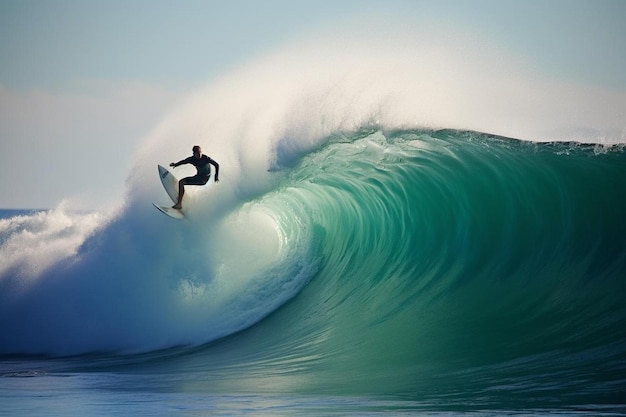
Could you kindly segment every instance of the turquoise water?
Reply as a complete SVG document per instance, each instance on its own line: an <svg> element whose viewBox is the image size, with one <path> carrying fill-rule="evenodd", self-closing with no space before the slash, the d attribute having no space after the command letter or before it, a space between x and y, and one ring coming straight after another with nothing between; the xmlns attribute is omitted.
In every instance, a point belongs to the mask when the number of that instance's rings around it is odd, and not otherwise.
<svg viewBox="0 0 626 417"><path fill-rule="evenodd" d="M238 206L224 208L218 226L204 228L201 214L182 224L161 216L141 197L112 217L92 213L72 214L59 209L29 213L4 212L0 224L0 252L4 257L0 278L0 400L11 415L78 410L91 415L196 413L273 415L410 413L499 415L521 413L601 414L626 412L626 218L626 158L623 145L608 146L571 143L536 143L465 131L385 130L363 128L355 133L334 133L322 146L285 159L277 159L271 169L272 187L246 196ZM34 242L43 244L38 254L27 255Z"/></svg>

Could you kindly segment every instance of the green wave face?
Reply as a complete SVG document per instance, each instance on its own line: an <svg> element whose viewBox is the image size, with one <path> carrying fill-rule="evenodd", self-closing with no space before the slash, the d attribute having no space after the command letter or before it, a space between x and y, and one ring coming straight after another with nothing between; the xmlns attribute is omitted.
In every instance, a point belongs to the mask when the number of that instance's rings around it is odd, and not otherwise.
<svg viewBox="0 0 626 417"><path fill-rule="evenodd" d="M246 381L259 389L270 381L297 391L410 394L467 387L496 390L492 394L524 397L544 386L554 384L545 397L564 392L591 393L604 389L609 398L616 391L606 389L615 378L616 367L623 372L626 353L626 279L626 222L623 215L626 204L626 160L622 147L606 148L569 143L530 143L469 132L378 131L338 137L318 151L302 157L276 188L257 202L272 213L285 235L307 240L311 247L308 262L317 266L311 279L295 299L248 331L222 343L220 348L231 352L228 357L250 354L253 359L237 363L256 376ZM243 384L240 378L230 382L236 386ZM593 376L584 370L593 367Z"/></svg>

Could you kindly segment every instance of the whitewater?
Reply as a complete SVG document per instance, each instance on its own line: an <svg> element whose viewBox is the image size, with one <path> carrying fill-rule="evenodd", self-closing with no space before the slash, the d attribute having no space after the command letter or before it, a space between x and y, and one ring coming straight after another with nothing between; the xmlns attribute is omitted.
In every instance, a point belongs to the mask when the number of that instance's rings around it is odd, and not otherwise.
<svg viewBox="0 0 626 417"><path fill-rule="evenodd" d="M538 76L522 60L466 34L435 36L431 30L381 41L315 39L284 48L225 75L194 94L149 134L136 152L121 204L102 212L73 212L66 203L46 211L4 213L0 221L0 371L3 400L19 414L60 406L54 398L27 403L37 389L23 381L29 377L64 393L97 392L103 403L129 402L128 391L165 406L184 400L186 413L233 410L250 401L267 415L398 412L484 413L543 412L626 413L626 241L626 155L626 94ZM167 201L155 168L189 152L195 143L220 163L220 183L189 189L185 202L188 221L175 221L157 212L150 203ZM129 409L103 408L86 408L87 412L109 416ZM178 178L192 171L176 170Z"/></svg>

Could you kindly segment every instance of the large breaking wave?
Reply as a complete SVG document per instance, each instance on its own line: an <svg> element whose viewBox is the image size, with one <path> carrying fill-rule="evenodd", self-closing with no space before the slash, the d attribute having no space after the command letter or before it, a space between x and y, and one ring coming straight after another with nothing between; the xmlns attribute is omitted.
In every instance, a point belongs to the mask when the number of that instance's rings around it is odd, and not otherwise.
<svg viewBox="0 0 626 417"><path fill-rule="evenodd" d="M294 378L299 389L405 392L444 373L478 382L516 376L516 387L539 367L545 384L566 384L578 392L622 392L626 346L625 270L626 182L623 123L624 95L540 82L505 60L490 60L502 51L418 39L395 40L396 49L375 43L349 42L330 47L314 43L277 53L211 84L157 127L137 151L123 204L104 213L75 213L62 205L56 209L0 219L0 354L72 355L94 352L136 353L177 346L199 346L253 327L208 349L192 367L207 372L220 366L247 367L249 380L220 371L222 384L240 387L246 383ZM150 202L168 201L157 177L156 164L181 159L196 143L221 164L221 183L190 190L186 201L189 221L176 222L155 211Z"/></svg>

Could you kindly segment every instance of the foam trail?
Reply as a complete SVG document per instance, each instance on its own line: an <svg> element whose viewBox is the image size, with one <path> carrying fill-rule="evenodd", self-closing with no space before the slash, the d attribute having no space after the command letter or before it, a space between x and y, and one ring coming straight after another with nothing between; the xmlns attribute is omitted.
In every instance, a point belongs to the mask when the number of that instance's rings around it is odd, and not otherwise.
<svg viewBox="0 0 626 417"><path fill-rule="evenodd" d="M37 218L5 220L1 237L2 273L0 277L0 352L69 354L93 351L141 351L183 344L201 344L251 325L294 296L315 273L313 225L275 210L263 196L278 187L300 157L345 132L356 131L365 126L451 128L470 129L533 140L569 140L583 138L602 143L624 142L626 95L580 86L550 84L530 74L520 60L473 37L445 35L431 28L404 34L369 33L351 37L299 41L227 75L203 89L161 123L137 151L127 183L126 204L114 213L72 218L72 225L54 233L61 210L39 215L43 226L36 226ZM220 184L188 189L189 222L174 222L156 212L150 202L168 201L156 176L156 166L186 157L195 143L221 164ZM186 166L175 170L177 176L187 175ZM28 252L34 241L41 248Z"/></svg>
<svg viewBox="0 0 626 417"><path fill-rule="evenodd" d="M85 239L79 249L69 248L62 253L54 248L60 237L43 232L36 235L57 261L32 266L28 258L38 258L35 254L27 253L13 263L13 269L4 274L2 281L2 332L0 346L4 352L72 354L89 351L128 351L149 350L180 344L201 343L248 326L294 294L294 290L285 291L272 285L284 286L298 277L298 270L282 274L279 260L294 249L283 250L279 235L271 218L250 208L226 217L223 224L207 230L191 223L180 224L137 208L127 208L123 214ZM71 236L70 242L80 239L91 226L83 225L82 231L66 228L65 235ZM1 248L3 256L15 246L19 235L8 231L8 244ZM46 216L51 225L59 215L53 211L36 217ZM260 289L275 288L264 296L258 293ZM8 219L5 223L14 224L20 219ZM263 236L263 242L253 240L255 236Z"/></svg>
<svg viewBox="0 0 626 417"><path fill-rule="evenodd" d="M65 203L61 203L56 209L37 213L32 215L17 216L10 219L0 219L0 235L2 239L2 256L0 260L0 276L19 281L21 285L29 285L29 281L34 280L44 271L61 260L76 255L78 249L85 239L106 223L106 217L101 213L69 213Z"/></svg>

